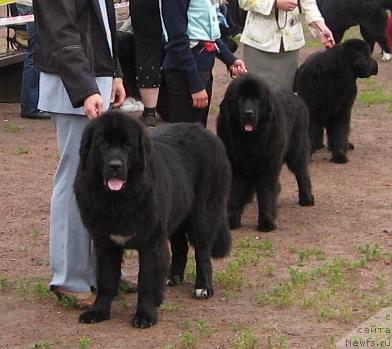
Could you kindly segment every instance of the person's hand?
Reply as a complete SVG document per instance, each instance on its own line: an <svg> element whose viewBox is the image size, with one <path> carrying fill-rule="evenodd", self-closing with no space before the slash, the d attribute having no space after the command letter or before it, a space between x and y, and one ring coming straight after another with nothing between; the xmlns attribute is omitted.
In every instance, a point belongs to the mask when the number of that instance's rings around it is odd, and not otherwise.
<svg viewBox="0 0 392 349"><path fill-rule="evenodd" d="M122 78L114 78L113 81L111 97L111 102L113 105L113 107L119 107L123 104L126 97L126 93L123 85L123 81Z"/></svg>
<svg viewBox="0 0 392 349"><path fill-rule="evenodd" d="M320 38L321 42L326 49L327 47L327 49L332 47L335 46L335 41L332 33L329 28L325 26L325 27L320 33Z"/></svg>
<svg viewBox="0 0 392 349"><path fill-rule="evenodd" d="M284 11L293 11L298 5L298 1L296 0L277 0L276 3L277 8Z"/></svg>
<svg viewBox="0 0 392 349"><path fill-rule="evenodd" d="M103 113L103 100L100 94L93 94L85 99L84 102L84 111L86 115L89 119L93 119L102 115Z"/></svg>
<svg viewBox="0 0 392 349"><path fill-rule="evenodd" d="M236 76L242 75L247 73L247 70L245 64L241 59L238 59L234 61L234 62L229 68L230 76L233 78L238 77Z"/></svg>
<svg viewBox="0 0 392 349"><path fill-rule="evenodd" d="M209 100L208 95L205 89L201 90L201 91L191 94L194 108L202 109L207 107L208 105Z"/></svg>

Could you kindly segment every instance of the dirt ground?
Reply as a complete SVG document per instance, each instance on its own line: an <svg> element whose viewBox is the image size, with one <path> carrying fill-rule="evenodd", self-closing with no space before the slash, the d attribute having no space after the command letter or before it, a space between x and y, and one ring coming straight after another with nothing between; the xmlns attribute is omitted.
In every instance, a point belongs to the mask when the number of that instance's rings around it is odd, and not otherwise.
<svg viewBox="0 0 392 349"><path fill-rule="evenodd" d="M18 104L0 104L0 327L0 348L24 349L39 348L143 349L152 348L265 348L326 349L335 347L333 343L389 302L392 291L391 249L392 245L392 138L391 99L385 98L384 102L368 106L358 100L354 106L351 139L356 148L349 155L350 162L345 165L332 164L326 151L319 152L312 159L311 172L316 203L314 207L303 208L297 205L297 189L293 176L285 169L282 174L282 190L279 200L277 231L266 234L256 232L256 202L252 203L246 210L242 228L232 233L236 244L230 257L214 263L216 284L214 297L205 301L192 300L191 270L187 282L176 288L167 289L165 304L160 311L160 322L151 329L141 330L132 328L128 322L135 309L136 294L123 295L114 301L111 320L92 325L78 324L79 311L66 309L43 289L50 279L49 256L49 205L53 178L57 161L57 149L54 129L51 121L34 121L20 118ZM333 273L342 277L340 284L334 288L322 277L319 285L306 281L300 284L291 270L309 271L335 261ZM375 56L380 64L378 77L359 83L361 92L376 87L387 96L392 95L392 63L382 63L376 51ZM208 127L213 130L219 103L229 79L220 63L216 68L214 97ZM132 280L137 276L137 255L133 253L125 256L126 272ZM290 283L287 301L275 295L261 302L259 297ZM368 259L359 268L349 267L336 263L342 260L354 261L364 256ZM315 49L308 48L302 51L303 58Z"/></svg>

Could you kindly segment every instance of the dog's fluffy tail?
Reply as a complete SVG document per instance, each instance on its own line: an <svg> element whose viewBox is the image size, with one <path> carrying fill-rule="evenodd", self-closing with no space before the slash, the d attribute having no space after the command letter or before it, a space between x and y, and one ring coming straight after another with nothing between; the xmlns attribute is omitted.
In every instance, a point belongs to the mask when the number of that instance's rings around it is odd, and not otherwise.
<svg viewBox="0 0 392 349"><path fill-rule="evenodd" d="M219 230L215 240L213 244L211 254L213 258L222 258L228 255L231 249L232 243L232 238L230 230L227 223L224 223Z"/></svg>
<svg viewBox="0 0 392 349"><path fill-rule="evenodd" d="M392 0L381 0L381 2L380 2L382 7L384 7L384 8L392 11Z"/></svg>

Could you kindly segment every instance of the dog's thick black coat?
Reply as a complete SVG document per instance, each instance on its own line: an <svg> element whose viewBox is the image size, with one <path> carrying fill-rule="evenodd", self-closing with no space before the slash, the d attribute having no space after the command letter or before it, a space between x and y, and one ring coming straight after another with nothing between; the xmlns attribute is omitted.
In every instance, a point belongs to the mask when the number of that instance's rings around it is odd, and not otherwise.
<svg viewBox="0 0 392 349"><path fill-rule="evenodd" d="M298 183L300 205L314 205L314 198L311 191L311 182L308 172L308 166L310 154L310 146L307 132L308 122L308 112L305 104L299 97L290 92L271 90L263 80L255 76L247 75L232 81L228 87L221 105L217 125L217 133L224 143L231 163L233 177L228 209L229 224L232 229L237 228L241 225L241 216L245 206L252 198L256 191L259 211L258 222L258 229L262 231L270 231L276 229L275 221L277 208L277 198L280 190L279 177L284 161L295 175Z"/></svg>
<svg viewBox="0 0 392 349"><path fill-rule="evenodd" d="M365 78L377 74L378 68L377 62L372 58L369 48L364 41L357 39L351 39L330 49L313 54L301 65L297 72L295 84L295 89L307 104L310 113L309 132L313 152L323 147L324 127L327 133L329 150L333 151L331 161L337 163L347 163L347 150L354 147L347 142L350 129L351 110L357 94L357 87L356 82L357 78Z"/></svg>
<svg viewBox="0 0 392 349"><path fill-rule="evenodd" d="M318 6L325 20L326 24L331 30L337 43L341 41L346 30L353 26L359 25L361 33L364 39L369 44L372 53L375 45L376 41L386 53L391 53L386 34L387 20L387 16L386 9L392 10L392 0L317 0Z"/></svg>
<svg viewBox="0 0 392 349"><path fill-rule="evenodd" d="M152 326L157 320L157 309L162 302L164 285L167 276L168 258L167 239L171 244L172 256L168 284L173 285L182 282L187 259L188 242L195 247L196 271L195 296L199 298L209 298L213 293L211 257L218 258L223 257L230 251L231 237L227 221L227 206L231 177L230 166L222 142L199 124L178 124L156 128L149 135L139 122L119 112L109 112L89 123L84 132L80 149L80 161L74 187L83 222L92 236L97 252L97 297L92 309L82 314L78 320L85 323L98 322L109 318L112 298L117 294L120 277L123 248L137 249L139 256L138 296L137 310L131 322L134 327L144 328Z"/></svg>

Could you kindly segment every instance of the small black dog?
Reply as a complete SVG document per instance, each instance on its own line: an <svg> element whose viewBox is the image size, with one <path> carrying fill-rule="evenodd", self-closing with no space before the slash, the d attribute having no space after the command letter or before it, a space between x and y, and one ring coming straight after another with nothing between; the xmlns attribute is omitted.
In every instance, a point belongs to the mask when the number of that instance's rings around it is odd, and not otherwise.
<svg viewBox="0 0 392 349"><path fill-rule="evenodd" d="M348 149L353 149L353 145L347 142L350 129L351 110L357 94L357 87L356 82L357 78L364 78L377 74L378 68L377 62L372 57L368 46L364 41L357 39L351 39L330 49L312 55L301 65L297 72L295 84L295 89L307 104L310 114L309 133L313 152L323 147L324 128L326 129L329 149L333 152L331 161L335 163L344 163L348 161L346 154Z"/></svg>
<svg viewBox="0 0 392 349"><path fill-rule="evenodd" d="M250 75L245 75L232 81L227 90L220 106L220 111L217 124L217 133L224 143L231 163L233 178L228 210L229 224L232 229L240 227L243 210L246 204L251 201L255 191L257 195L259 212L258 223L258 230L269 231L276 229L275 221L277 208L277 198L280 190L279 179L282 166L284 162L295 175L297 180L299 191L299 204L305 206L314 205L314 198L311 191L311 182L308 172L308 166L310 154L310 148L307 130L308 126L308 112L306 106L301 98L290 92L281 91L275 92L260 78Z"/></svg>
<svg viewBox="0 0 392 349"><path fill-rule="evenodd" d="M213 296L211 257L217 258L224 257L230 250L231 240L226 211L231 179L230 166L222 142L199 124L177 124L155 128L149 135L138 121L118 112L110 112L90 122L84 132L80 149L80 161L74 185L75 192L82 219L93 239L97 254L97 298L91 310L80 315L79 322L92 323L109 319L112 300L117 293L120 279L123 248L137 249L139 256L138 301L136 313L131 322L134 327L145 328L154 325L157 320L157 310L162 301L168 263L168 238L171 244L172 258L168 284L175 285L182 281L187 260L188 242L195 247L196 270L195 297L202 299Z"/></svg>

